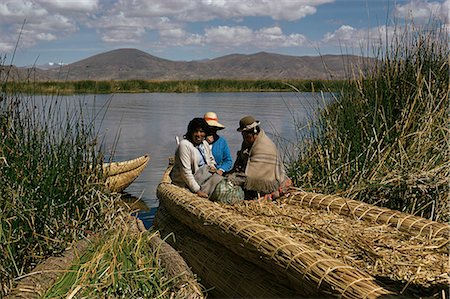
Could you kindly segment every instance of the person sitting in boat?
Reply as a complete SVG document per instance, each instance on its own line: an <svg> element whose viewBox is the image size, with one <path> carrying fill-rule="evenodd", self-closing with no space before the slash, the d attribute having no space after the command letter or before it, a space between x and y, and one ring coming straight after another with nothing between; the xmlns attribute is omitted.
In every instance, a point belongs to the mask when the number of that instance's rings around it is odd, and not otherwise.
<svg viewBox="0 0 450 299"><path fill-rule="evenodd" d="M212 153L216 162L217 174L222 175L226 172L230 171L233 165L233 160L229 148L227 141L222 137L217 134L217 131L224 129L225 127L223 124L219 123L218 118L216 113L212 112L208 112L204 114L204 118L210 127L210 134L206 138L212 149Z"/></svg>
<svg viewBox="0 0 450 299"><path fill-rule="evenodd" d="M260 126L260 121L256 120L253 116L245 116L240 121L237 131L241 132L243 139L241 149L237 152L237 157L231 172L242 178L241 182L247 198L260 198L275 199L285 192L292 183L290 179L285 173L284 166L276 146Z"/></svg>
<svg viewBox="0 0 450 299"><path fill-rule="evenodd" d="M184 139L180 141L175 154L175 159L173 168L170 174L170 178L172 179L172 183L181 187L187 187L194 193L202 197L207 198L211 195L214 190L216 185L224 178L217 173L216 163L208 143L205 139L207 133L209 133L209 126L203 118L194 118L188 123L187 132L184 136Z"/></svg>

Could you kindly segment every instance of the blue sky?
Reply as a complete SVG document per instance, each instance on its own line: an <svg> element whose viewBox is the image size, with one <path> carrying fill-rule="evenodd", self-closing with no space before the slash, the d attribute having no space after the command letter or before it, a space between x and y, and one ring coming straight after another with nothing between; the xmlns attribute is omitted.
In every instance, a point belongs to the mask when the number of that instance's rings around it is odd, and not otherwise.
<svg viewBox="0 0 450 299"><path fill-rule="evenodd" d="M368 44L393 32L394 23L407 19L419 24L431 20L439 20L444 28L449 29L450 0L273 0L0 0L0 53L4 63L20 66L52 63L69 64L97 54L120 48L135 48L165 59L183 61L207 59L235 53L250 54L262 51L299 56L314 56L326 54L361 54Z"/></svg>

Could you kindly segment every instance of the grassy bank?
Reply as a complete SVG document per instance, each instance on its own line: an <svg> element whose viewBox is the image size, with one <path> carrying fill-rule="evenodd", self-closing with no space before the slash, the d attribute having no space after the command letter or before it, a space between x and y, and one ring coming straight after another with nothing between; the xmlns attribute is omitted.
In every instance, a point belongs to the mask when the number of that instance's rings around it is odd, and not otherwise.
<svg viewBox="0 0 450 299"><path fill-rule="evenodd" d="M336 80L237 80L212 79L208 80L161 81L139 80L117 81L97 81L87 80L83 81L45 82L15 82L9 85L10 90L20 91L29 94L85 94L108 93L129 93L176 92L184 93L199 92L272 92L293 91L290 86L294 86L299 90L305 92L324 90L339 90L347 82Z"/></svg>
<svg viewBox="0 0 450 299"><path fill-rule="evenodd" d="M348 85L337 93L333 103L324 107L318 112L317 119L307 124L297 124L306 137L300 142L298 155L289 165L290 175L299 187L324 193L337 193L349 197L441 221L449 221L448 197L449 185L449 109L449 86L448 33L437 25L430 25L426 28L419 28L411 26L403 32L398 32L386 47L378 50L378 63L368 72L359 69L355 74L365 74L348 81Z"/></svg>

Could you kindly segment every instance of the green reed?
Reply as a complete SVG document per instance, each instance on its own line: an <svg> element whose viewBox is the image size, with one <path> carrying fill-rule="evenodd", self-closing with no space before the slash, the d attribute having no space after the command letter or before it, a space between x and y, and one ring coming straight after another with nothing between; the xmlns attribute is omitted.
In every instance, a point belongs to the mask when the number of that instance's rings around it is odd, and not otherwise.
<svg viewBox="0 0 450 299"><path fill-rule="evenodd" d="M124 229L110 229L99 242L91 245L88 249L78 260L74 261L72 265L66 272L46 293L42 298L67 298L74 295L76 298L172 298L173 292L173 287L178 278L169 278L165 273L165 269L160 266L158 249L153 249L149 241L157 233L149 231L142 233L131 232L125 225Z"/></svg>
<svg viewBox="0 0 450 299"><path fill-rule="evenodd" d="M341 80L261 80L206 79L202 80L182 80L160 81L143 80L103 81L86 80L72 81L26 82L28 81L14 82L14 89L30 94L55 94L118 93L136 93L159 92L182 92L186 93L195 92L273 92L292 91L289 85L296 86L297 89L304 92L309 92L315 90L322 90L326 89L337 90L346 82Z"/></svg>
<svg viewBox="0 0 450 299"><path fill-rule="evenodd" d="M370 203L374 203L436 220L445 221L449 219L448 204L449 170L449 116L448 112L449 94L449 54L448 34L437 23L419 28L412 25L402 32L398 32L386 47L375 51L378 58L374 64L368 64L366 70L357 70L356 74L363 74L349 80L348 85L335 94L334 101L320 110L316 119L301 129L310 128L299 148L300 153L289 165L290 174L298 186L324 193L338 193Z"/></svg>
<svg viewBox="0 0 450 299"><path fill-rule="evenodd" d="M8 292L13 285L14 279L30 271L37 263L50 256L63 252L69 243L104 227L114 215L115 211L113 198L103 193L102 175L100 171L103 156L96 141L96 134L93 122L84 112L81 104L69 106L55 98L46 100L35 97L4 91L7 84L4 81L0 93L0 191L0 241L0 298Z"/></svg>

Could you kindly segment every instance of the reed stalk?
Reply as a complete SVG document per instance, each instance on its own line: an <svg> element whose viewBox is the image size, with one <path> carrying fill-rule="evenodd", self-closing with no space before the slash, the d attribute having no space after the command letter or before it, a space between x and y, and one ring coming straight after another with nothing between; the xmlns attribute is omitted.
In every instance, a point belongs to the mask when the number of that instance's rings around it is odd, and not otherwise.
<svg viewBox="0 0 450 299"><path fill-rule="evenodd" d="M333 193L367 202L373 203L439 221L449 221L448 196L450 160L448 123L449 83L448 32L437 23L419 27L409 24L404 31L398 30L393 39L382 49L374 51L378 57L364 69L356 70L346 86L339 93L335 93L332 103L322 107L317 114L317 119L309 121L310 129L300 143L298 156L289 163L289 173L297 185L307 190L325 193Z"/></svg>

